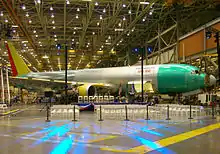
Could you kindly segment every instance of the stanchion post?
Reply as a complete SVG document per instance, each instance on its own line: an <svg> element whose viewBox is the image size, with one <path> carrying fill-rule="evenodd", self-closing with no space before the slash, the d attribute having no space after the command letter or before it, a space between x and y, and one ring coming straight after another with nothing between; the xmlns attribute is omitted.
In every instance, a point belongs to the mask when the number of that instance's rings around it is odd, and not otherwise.
<svg viewBox="0 0 220 154"><path fill-rule="evenodd" d="M125 105L125 121L129 121L128 116L127 105Z"/></svg>
<svg viewBox="0 0 220 154"><path fill-rule="evenodd" d="M212 119L216 119L214 111L214 103L212 103Z"/></svg>
<svg viewBox="0 0 220 154"><path fill-rule="evenodd" d="M169 116L169 105L167 105L167 116L166 120L171 120Z"/></svg>
<svg viewBox="0 0 220 154"><path fill-rule="evenodd" d="M192 107L190 103L190 117L187 119L193 119L192 116Z"/></svg>
<svg viewBox="0 0 220 154"><path fill-rule="evenodd" d="M149 107L148 109L149 105L146 105L146 119L144 120L150 120L149 115Z"/></svg>
<svg viewBox="0 0 220 154"><path fill-rule="evenodd" d="M73 115L73 120L71 121L77 121L76 118L76 114L75 109L76 109L74 104Z"/></svg>
<svg viewBox="0 0 220 154"><path fill-rule="evenodd" d="M44 121L49 122L50 122L49 116L50 112L49 114L50 111L50 108L47 104L47 119Z"/></svg>
<svg viewBox="0 0 220 154"><path fill-rule="evenodd" d="M99 121L103 121L102 116L102 108L100 104L100 117Z"/></svg>

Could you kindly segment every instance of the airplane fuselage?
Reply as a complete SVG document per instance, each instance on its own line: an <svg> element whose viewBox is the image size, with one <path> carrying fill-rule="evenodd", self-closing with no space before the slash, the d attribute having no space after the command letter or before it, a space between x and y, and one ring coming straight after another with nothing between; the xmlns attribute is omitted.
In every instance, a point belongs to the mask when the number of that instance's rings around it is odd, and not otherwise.
<svg viewBox="0 0 220 154"><path fill-rule="evenodd" d="M161 93L182 93L186 92L191 91L205 87L205 74L196 74L192 72L199 69L190 65L180 64L168 64L166 65L148 65L144 66L143 72L144 76L144 82L151 82L153 86L153 89ZM116 84L121 83L125 83L140 82L141 78L141 66L128 66L124 67L101 68L97 69L90 69L78 70L75 75L74 81L83 82L92 82L109 83Z"/></svg>

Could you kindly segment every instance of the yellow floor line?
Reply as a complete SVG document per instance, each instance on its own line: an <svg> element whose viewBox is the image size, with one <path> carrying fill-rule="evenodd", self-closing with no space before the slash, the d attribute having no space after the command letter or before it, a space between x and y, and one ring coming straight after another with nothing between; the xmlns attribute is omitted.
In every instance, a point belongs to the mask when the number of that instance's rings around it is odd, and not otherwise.
<svg viewBox="0 0 220 154"><path fill-rule="evenodd" d="M14 109L16 110L7 111L9 112L2 113L2 115L6 115L11 113L19 111L19 109Z"/></svg>
<svg viewBox="0 0 220 154"><path fill-rule="evenodd" d="M109 136L105 137L92 140L84 141L78 141L80 142L87 143L91 143L98 142L111 139L118 137L116 136Z"/></svg>
<svg viewBox="0 0 220 154"><path fill-rule="evenodd" d="M154 143L158 145L159 149L160 147L162 148L179 142L192 138L196 136L201 135L203 134L220 128L220 123L216 123L205 127L194 130L180 134L170 137L154 142ZM148 145L142 145L130 149L124 150L113 149L107 148L101 148L101 150L109 151L113 152L128 153L136 153L143 154L147 152L149 152L157 149L152 149L148 147L146 146Z"/></svg>

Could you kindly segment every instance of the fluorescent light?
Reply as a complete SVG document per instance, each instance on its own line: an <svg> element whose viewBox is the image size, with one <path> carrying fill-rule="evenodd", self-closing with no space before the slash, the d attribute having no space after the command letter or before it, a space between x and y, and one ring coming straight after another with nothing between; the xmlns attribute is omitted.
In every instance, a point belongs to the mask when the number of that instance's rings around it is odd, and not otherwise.
<svg viewBox="0 0 220 154"><path fill-rule="evenodd" d="M12 25L12 28L17 28L19 26L17 25Z"/></svg>
<svg viewBox="0 0 220 154"><path fill-rule="evenodd" d="M22 5L22 9L25 10L26 9L25 5Z"/></svg>
<svg viewBox="0 0 220 154"><path fill-rule="evenodd" d="M147 5L151 3L147 2L140 2L140 4L146 4Z"/></svg>
<svg viewBox="0 0 220 154"><path fill-rule="evenodd" d="M124 31L124 29L118 28L116 28L115 31Z"/></svg>

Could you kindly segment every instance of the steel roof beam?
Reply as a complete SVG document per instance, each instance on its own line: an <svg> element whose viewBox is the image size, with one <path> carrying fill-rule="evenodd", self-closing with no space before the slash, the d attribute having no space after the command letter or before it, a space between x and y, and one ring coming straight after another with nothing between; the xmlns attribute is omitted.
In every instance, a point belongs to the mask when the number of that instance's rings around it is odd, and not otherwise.
<svg viewBox="0 0 220 154"><path fill-rule="evenodd" d="M137 16L135 18L126 28L115 40L110 47L111 50L122 38L124 34L125 34L132 29L139 20L143 18L143 17L151 8L155 3L159 1L160 0L152 0L149 5L147 5L145 9Z"/></svg>
<svg viewBox="0 0 220 154"><path fill-rule="evenodd" d="M15 11L12 7L10 2L8 0L4 1L6 0L1 0L1 1L3 5L14 21L16 25L17 24L19 27L19 28L27 38L30 44L34 50L37 50L37 48L33 42L33 40L28 33L26 28L25 28L21 22L21 21L17 15Z"/></svg>

